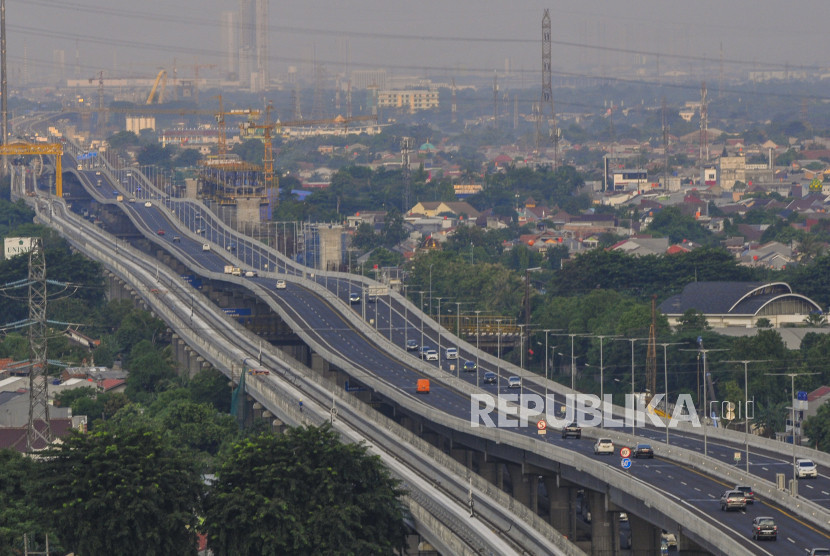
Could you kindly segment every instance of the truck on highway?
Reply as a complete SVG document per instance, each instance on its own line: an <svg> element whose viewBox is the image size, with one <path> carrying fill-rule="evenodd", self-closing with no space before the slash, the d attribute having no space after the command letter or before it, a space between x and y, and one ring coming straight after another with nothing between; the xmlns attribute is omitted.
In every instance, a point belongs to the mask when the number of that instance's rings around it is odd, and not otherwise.
<svg viewBox="0 0 830 556"><path fill-rule="evenodd" d="M124 196L119 194L118 196L117 194L116 200L119 202L123 202L124 198Z"/></svg>
<svg viewBox="0 0 830 556"><path fill-rule="evenodd" d="M241 268L237 267L233 267L231 274L234 276L240 276L242 275L242 271Z"/></svg>
<svg viewBox="0 0 830 556"><path fill-rule="evenodd" d="M231 265L227 265L225 266L224 267L224 273L227 274L232 274L234 267Z"/></svg>

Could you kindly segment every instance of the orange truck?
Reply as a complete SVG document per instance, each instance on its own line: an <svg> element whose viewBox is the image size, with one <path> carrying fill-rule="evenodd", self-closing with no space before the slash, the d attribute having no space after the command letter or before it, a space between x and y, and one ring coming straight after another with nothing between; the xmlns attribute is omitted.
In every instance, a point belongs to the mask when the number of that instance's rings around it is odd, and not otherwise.
<svg viewBox="0 0 830 556"><path fill-rule="evenodd" d="M429 393L430 389L430 383L428 379L418 379L417 382L416 392L419 393L425 393L423 394Z"/></svg>

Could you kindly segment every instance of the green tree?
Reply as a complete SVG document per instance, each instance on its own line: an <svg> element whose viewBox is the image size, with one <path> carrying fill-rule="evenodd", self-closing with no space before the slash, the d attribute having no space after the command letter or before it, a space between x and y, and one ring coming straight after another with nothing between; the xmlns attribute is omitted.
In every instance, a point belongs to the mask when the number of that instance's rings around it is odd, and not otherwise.
<svg viewBox="0 0 830 556"><path fill-rule="evenodd" d="M684 331L700 331L709 329L710 327L704 314L697 310L693 309L688 309L678 319L677 329Z"/></svg>
<svg viewBox="0 0 830 556"><path fill-rule="evenodd" d="M175 371L167 353L163 353L152 345L147 340L143 340L134 346L129 359L129 373L125 392L128 398L134 401L143 402L151 400L153 395L170 387L176 378Z"/></svg>
<svg viewBox="0 0 830 556"><path fill-rule="evenodd" d="M38 503L45 511L65 548L80 554L133 554L139 546L143 555L196 554L196 519L201 493L201 479L186 452L175 446L160 433L137 427L115 433L104 431L87 434L72 433L61 445L49 450L39 463L36 475Z"/></svg>
<svg viewBox="0 0 830 556"><path fill-rule="evenodd" d="M826 452L830 452L830 403L825 402L818 410L815 415L805 420L804 425L804 434L809 438L812 445L817 449Z"/></svg>
<svg viewBox="0 0 830 556"><path fill-rule="evenodd" d="M130 146L135 146L139 144L139 138L134 132L128 131L121 131L107 138L110 147L114 149L121 149Z"/></svg>
<svg viewBox="0 0 830 556"><path fill-rule="evenodd" d="M34 500L32 478L35 466L34 460L12 450L0 450L0 555L23 554L23 534L26 533L30 539L42 540L44 534L51 531L44 529L43 513L40 507Z"/></svg>
<svg viewBox="0 0 830 556"><path fill-rule="evenodd" d="M405 534L399 498L403 493L398 484L382 466L377 457L367 455L365 445L342 444L330 426L291 429L284 437L264 434L236 442L230 450L222 455L216 478L205 500L205 525L211 549L218 555L340 555L389 554L403 547Z"/></svg>
<svg viewBox="0 0 830 556"><path fill-rule="evenodd" d="M693 241L705 244L711 242L711 232L703 228L693 217L689 216L683 215L678 207L666 207L656 214L648 228L647 231L669 238L670 242L674 243L678 243L684 240Z"/></svg>

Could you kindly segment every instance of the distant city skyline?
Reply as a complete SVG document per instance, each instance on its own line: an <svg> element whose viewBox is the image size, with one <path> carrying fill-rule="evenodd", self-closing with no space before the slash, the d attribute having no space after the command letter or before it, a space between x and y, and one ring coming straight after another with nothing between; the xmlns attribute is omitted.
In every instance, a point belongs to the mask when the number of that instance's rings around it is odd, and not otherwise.
<svg viewBox="0 0 830 556"><path fill-rule="evenodd" d="M271 0L268 10L268 70L272 79L285 79L291 71L310 77L315 60L330 76L352 70L385 69L392 75L424 75L444 78L503 73L523 76L529 86L541 80L541 21L544 8L551 11L553 75L617 76L624 70L634 78L676 72L698 79L716 79L722 71L728 76L755 71L830 73L825 55L830 49L830 37L823 29L822 5L817 0L800 2L795 6L769 0L700 1L686 4L656 0L629 0L611 3L595 0L572 3L525 0L519 4L489 0L425 1L394 6L375 0L355 0L343 4L320 0L284 1ZM119 0L83 0L69 4L52 0L5 0L10 87L25 81L57 81L60 77L90 79L102 71L109 77L153 77L162 67L184 79L194 76L196 65L217 66L200 72L203 76L220 77L227 66L227 35L222 29L223 13L238 11L238 0L152 0L142 3Z"/></svg>

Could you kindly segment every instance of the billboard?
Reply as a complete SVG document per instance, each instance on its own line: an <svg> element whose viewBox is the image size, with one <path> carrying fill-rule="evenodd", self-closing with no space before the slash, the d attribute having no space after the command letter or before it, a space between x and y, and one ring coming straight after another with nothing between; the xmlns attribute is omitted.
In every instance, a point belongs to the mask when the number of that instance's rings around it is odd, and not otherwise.
<svg viewBox="0 0 830 556"><path fill-rule="evenodd" d="M20 254L28 253L32 249L33 239L34 238L8 237L4 239L4 258L9 259Z"/></svg>

